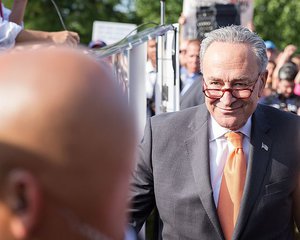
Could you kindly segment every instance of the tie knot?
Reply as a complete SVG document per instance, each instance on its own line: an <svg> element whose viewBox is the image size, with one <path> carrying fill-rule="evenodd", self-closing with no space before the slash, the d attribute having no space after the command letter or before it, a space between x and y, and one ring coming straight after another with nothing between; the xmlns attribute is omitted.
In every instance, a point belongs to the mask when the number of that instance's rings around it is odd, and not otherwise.
<svg viewBox="0 0 300 240"><path fill-rule="evenodd" d="M225 136L230 143L236 148L242 148L243 144L243 134L239 132L229 132L225 134Z"/></svg>

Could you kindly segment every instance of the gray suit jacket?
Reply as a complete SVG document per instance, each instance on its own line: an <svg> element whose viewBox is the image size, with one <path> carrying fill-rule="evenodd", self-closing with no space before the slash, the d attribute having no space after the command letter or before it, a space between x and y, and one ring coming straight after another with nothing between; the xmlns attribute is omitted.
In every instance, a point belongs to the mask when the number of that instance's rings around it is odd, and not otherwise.
<svg viewBox="0 0 300 240"><path fill-rule="evenodd" d="M210 180L208 135L208 112L204 104L175 113L164 114L151 118L146 126L144 138L140 146L139 157L133 177L132 192L132 223L138 231L145 220L156 204L163 224L162 239L175 239L215 240L224 239L213 198L213 193ZM298 174L298 162L300 158L300 121L298 116L259 104L252 118L251 139L246 181L240 212L232 239L254 240L279 239L293 239L293 194L296 184L295 178Z"/></svg>
<svg viewBox="0 0 300 240"><path fill-rule="evenodd" d="M203 79L201 74L198 79L194 80L193 84L190 87L180 99L180 109L182 110L191 107L199 105L203 103L204 103L205 99L204 93L202 91L202 85Z"/></svg>

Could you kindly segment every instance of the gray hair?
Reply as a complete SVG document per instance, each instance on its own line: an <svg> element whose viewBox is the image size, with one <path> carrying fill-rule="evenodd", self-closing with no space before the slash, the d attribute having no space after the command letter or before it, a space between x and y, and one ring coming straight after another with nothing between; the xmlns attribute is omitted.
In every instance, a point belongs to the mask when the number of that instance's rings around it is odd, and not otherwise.
<svg viewBox="0 0 300 240"><path fill-rule="evenodd" d="M260 68L260 73L265 72L268 60L266 53L266 47L263 40L256 33L252 32L247 28L240 26L234 25L229 26L217 29L206 34L206 38L202 41L200 53L201 69L202 71L203 62L203 58L209 46L214 42L238 43L242 43L250 45L253 51L256 56L258 61L258 65Z"/></svg>

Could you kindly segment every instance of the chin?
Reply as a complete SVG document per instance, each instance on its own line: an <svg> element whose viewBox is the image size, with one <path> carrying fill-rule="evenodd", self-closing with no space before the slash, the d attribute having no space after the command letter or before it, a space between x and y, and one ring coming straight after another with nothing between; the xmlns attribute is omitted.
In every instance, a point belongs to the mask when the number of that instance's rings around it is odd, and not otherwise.
<svg viewBox="0 0 300 240"><path fill-rule="evenodd" d="M244 123L237 119L230 119L230 118L228 119L224 118L220 120L222 121L217 121L219 124L220 125L225 128L232 130L236 130L240 128L244 125Z"/></svg>

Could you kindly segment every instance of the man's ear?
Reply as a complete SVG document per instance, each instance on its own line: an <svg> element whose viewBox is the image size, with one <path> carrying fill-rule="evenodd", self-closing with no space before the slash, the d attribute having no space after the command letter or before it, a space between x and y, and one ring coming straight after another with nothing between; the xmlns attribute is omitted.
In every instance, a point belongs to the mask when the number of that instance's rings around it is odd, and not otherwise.
<svg viewBox="0 0 300 240"><path fill-rule="evenodd" d="M261 97L263 93L263 91L265 87L267 79L268 73L268 72L266 69L265 72L260 75L260 78L261 82L260 80L259 90L258 97Z"/></svg>
<svg viewBox="0 0 300 240"><path fill-rule="evenodd" d="M18 169L12 171L8 174L7 183L7 199L8 205L11 210L12 214L12 218L10 222L10 229L13 236L17 239L23 239L27 238L36 225L38 221L38 216L41 209L41 194L38 182L36 178L27 170Z"/></svg>

